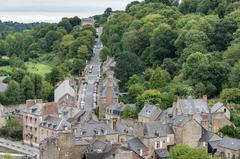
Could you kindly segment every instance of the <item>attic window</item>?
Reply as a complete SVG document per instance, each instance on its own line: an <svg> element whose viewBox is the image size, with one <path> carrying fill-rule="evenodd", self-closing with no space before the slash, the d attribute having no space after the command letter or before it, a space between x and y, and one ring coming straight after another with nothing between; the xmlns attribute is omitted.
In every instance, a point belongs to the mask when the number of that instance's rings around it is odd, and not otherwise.
<svg viewBox="0 0 240 159"><path fill-rule="evenodd" d="M225 113L227 111L225 107L224 110Z"/></svg>

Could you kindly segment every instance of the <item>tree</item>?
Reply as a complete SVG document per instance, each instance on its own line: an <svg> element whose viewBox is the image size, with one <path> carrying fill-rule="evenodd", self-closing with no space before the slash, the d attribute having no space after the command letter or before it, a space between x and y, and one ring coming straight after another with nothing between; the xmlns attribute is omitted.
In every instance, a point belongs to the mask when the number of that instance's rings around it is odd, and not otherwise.
<svg viewBox="0 0 240 159"><path fill-rule="evenodd" d="M45 81L43 81L42 95L43 99L50 102L54 100L54 94L53 91L54 93L54 88L49 82Z"/></svg>
<svg viewBox="0 0 240 159"><path fill-rule="evenodd" d="M53 45L56 40L60 40L62 36L62 34L56 31L54 31L50 30L46 35L45 37L46 43L46 51L50 51L48 52L52 51Z"/></svg>
<svg viewBox="0 0 240 159"><path fill-rule="evenodd" d="M15 118L11 118L9 119L8 119L5 126L0 129L0 134L7 137L11 138L18 141L21 140L22 140L22 135L23 129L21 121L20 121Z"/></svg>
<svg viewBox="0 0 240 159"><path fill-rule="evenodd" d="M115 68L116 76L120 81L120 87L123 88L124 84L128 81L129 77L135 74L139 74L142 73L143 69L143 67L141 62L137 55L132 53L123 53L119 55L116 60L116 66Z"/></svg>
<svg viewBox="0 0 240 159"><path fill-rule="evenodd" d="M228 101L226 102L240 103L240 89L238 88L226 88L224 89L223 89L220 95L221 99Z"/></svg>
<svg viewBox="0 0 240 159"><path fill-rule="evenodd" d="M18 104L22 102L23 100L21 95L21 91L19 83L13 80L12 79L9 83L9 84L6 91L5 92L5 96L8 97L7 100L8 104Z"/></svg>
<svg viewBox="0 0 240 159"><path fill-rule="evenodd" d="M234 138L236 138L240 139L240 128L238 127L236 128L232 125L228 125L224 126L221 130L220 128L220 132L224 135Z"/></svg>
<svg viewBox="0 0 240 159"><path fill-rule="evenodd" d="M34 84L29 76L25 76L22 80L21 85L22 92L24 97L24 100L33 99L35 98L35 91Z"/></svg>
<svg viewBox="0 0 240 159"><path fill-rule="evenodd" d="M240 88L240 62L236 63L232 69L230 74L229 77L229 81L231 86L233 87Z"/></svg>
<svg viewBox="0 0 240 159"><path fill-rule="evenodd" d="M181 144L174 146L170 153L169 158L170 159L212 159L212 157L210 157L206 151L207 150L205 150L201 148L191 148L187 145Z"/></svg>
<svg viewBox="0 0 240 159"><path fill-rule="evenodd" d="M183 73L185 77L190 77L195 70L201 65L205 65L209 63L207 56L199 52L195 52L197 53L194 53L188 57L186 63L183 64Z"/></svg>
<svg viewBox="0 0 240 159"><path fill-rule="evenodd" d="M181 159L182 156L188 153L191 149L188 145L183 144L179 144L179 145L174 146L170 153L169 158L170 159Z"/></svg>
<svg viewBox="0 0 240 159"><path fill-rule="evenodd" d="M73 26L71 24L69 19L67 18L61 18L63 19L59 22L58 26L60 27L64 27L67 32L67 33L71 32L73 28L72 29ZM75 23L75 21L72 21L72 23Z"/></svg>
<svg viewBox="0 0 240 159"><path fill-rule="evenodd" d="M224 53L224 58L228 61L233 65L240 59L240 45L238 44L234 44L229 47L227 49Z"/></svg>
<svg viewBox="0 0 240 159"><path fill-rule="evenodd" d="M128 106L124 109L123 113L123 117L126 118L137 118L137 116L136 109L135 111L132 107Z"/></svg>
<svg viewBox="0 0 240 159"><path fill-rule="evenodd" d="M32 81L34 85L34 90L35 88L34 92L36 93L34 93L36 98L41 99L42 99L43 95L42 97L43 91L43 77L41 75L35 74L31 74L31 81Z"/></svg>
<svg viewBox="0 0 240 159"><path fill-rule="evenodd" d="M161 63L164 59L165 58L170 58L175 57L175 52L176 50L174 44L175 39L176 41L177 36L176 32L172 29L170 25L166 24L160 24L157 29L155 29L153 33L150 41L151 45L152 54L151 55L152 63L159 63L159 60Z"/></svg>
<svg viewBox="0 0 240 159"><path fill-rule="evenodd" d="M137 108L138 112L142 109L145 103L154 104L159 104L160 106L162 98L161 95L160 91L155 89L151 89L149 90L145 90L147 91L143 92L143 94L137 97Z"/></svg>
<svg viewBox="0 0 240 159"><path fill-rule="evenodd" d="M63 73L59 68L55 67L54 67L50 73L46 75L46 79L51 85L55 86L59 81L63 79L64 75Z"/></svg>
<svg viewBox="0 0 240 159"><path fill-rule="evenodd" d="M110 50L106 47L105 47L101 49L100 54L100 58L102 62L106 61L108 56L110 56Z"/></svg>
<svg viewBox="0 0 240 159"><path fill-rule="evenodd" d="M169 82L171 79L170 75L167 71L163 70L159 67L157 67L154 71L150 79L150 84L152 89L159 89L165 87Z"/></svg>
<svg viewBox="0 0 240 159"><path fill-rule="evenodd" d="M85 61L81 59L74 59L71 72L75 75L80 75L80 73L84 70L85 66Z"/></svg>
<svg viewBox="0 0 240 159"><path fill-rule="evenodd" d="M134 103L136 102L136 98L144 92L144 88L142 84L132 84L134 85L130 85L128 88L128 98L129 102Z"/></svg>
<svg viewBox="0 0 240 159"><path fill-rule="evenodd" d="M82 45L78 48L77 53L78 53L78 57L80 57L82 59L87 59L85 58L89 57L89 51L86 45Z"/></svg>

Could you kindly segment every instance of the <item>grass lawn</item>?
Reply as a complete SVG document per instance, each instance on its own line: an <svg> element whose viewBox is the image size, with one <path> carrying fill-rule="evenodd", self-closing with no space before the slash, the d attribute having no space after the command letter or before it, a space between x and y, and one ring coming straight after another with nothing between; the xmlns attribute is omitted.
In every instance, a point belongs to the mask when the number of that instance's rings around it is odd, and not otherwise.
<svg viewBox="0 0 240 159"><path fill-rule="evenodd" d="M25 64L27 68L27 71L33 73L39 74L45 76L46 74L51 72L52 67L51 67L48 65L41 63L26 62Z"/></svg>
<svg viewBox="0 0 240 159"><path fill-rule="evenodd" d="M42 63L26 62L25 64L27 68L27 71L33 73L39 74L43 76L47 75L46 74L51 72L52 67L48 65ZM2 66L1 68L0 66L0 71L2 71L10 73L12 72L12 68L9 66Z"/></svg>

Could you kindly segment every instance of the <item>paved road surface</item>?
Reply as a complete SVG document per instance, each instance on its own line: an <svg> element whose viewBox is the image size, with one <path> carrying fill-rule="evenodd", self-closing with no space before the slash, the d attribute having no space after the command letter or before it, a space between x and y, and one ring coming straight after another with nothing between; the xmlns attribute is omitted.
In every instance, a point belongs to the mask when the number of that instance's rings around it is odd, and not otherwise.
<svg viewBox="0 0 240 159"><path fill-rule="evenodd" d="M96 108L96 101L97 97L96 90L96 83L99 78L100 74L100 66L101 64L99 54L102 47L102 42L101 44L100 36L102 32L102 29L100 28L95 29L97 30L98 38L96 39L96 43L94 47L93 54L93 55L87 66L88 70L86 73L85 78L87 84L86 85L81 87L82 90L78 91L81 92L80 97L81 97L80 104L80 108L81 108L87 111L91 111ZM92 66L92 70L91 68Z"/></svg>
<svg viewBox="0 0 240 159"><path fill-rule="evenodd" d="M37 148L31 147L27 145L23 145L22 143L18 142L11 141L6 139L0 138L0 146L11 149L12 150L14 150L21 153L25 154L29 156L36 156L37 159L39 158L39 150Z"/></svg>

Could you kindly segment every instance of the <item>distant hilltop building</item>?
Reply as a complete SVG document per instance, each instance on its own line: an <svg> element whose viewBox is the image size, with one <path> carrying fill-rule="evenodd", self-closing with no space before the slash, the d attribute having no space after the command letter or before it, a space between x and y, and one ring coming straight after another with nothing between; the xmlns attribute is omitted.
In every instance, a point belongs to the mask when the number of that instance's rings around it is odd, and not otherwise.
<svg viewBox="0 0 240 159"><path fill-rule="evenodd" d="M82 18L81 21L83 25L90 24L94 25L93 24L95 23L95 19L91 17L87 18Z"/></svg>

